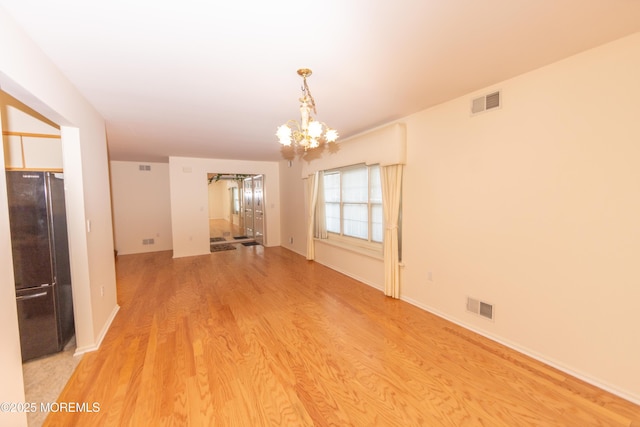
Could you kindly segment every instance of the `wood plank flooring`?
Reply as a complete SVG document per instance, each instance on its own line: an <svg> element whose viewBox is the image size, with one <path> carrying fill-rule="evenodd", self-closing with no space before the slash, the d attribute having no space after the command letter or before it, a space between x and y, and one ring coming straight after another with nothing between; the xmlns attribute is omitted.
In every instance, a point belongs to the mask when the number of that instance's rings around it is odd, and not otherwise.
<svg viewBox="0 0 640 427"><path fill-rule="evenodd" d="M401 301L384 297L382 293L281 247L240 246L235 250L173 260L171 251L120 256L116 262L120 310L99 351L85 355L58 401L100 404L99 413L51 413L45 422L46 426L534 426L640 426L640 408Z"/></svg>
<svg viewBox="0 0 640 427"><path fill-rule="evenodd" d="M244 233L238 225L233 224L229 221L222 219L209 219L209 233L210 237L223 237L229 240L233 240L233 236L238 236Z"/></svg>

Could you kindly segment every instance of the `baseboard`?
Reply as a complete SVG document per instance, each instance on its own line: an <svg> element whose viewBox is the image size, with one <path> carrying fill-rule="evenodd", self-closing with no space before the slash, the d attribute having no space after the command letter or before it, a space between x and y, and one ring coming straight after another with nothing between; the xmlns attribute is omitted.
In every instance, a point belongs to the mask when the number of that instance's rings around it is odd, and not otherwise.
<svg viewBox="0 0 640 427"><path fill-rule="evenodd" d="M89 346L79 347L75 349L74 356L80 356L80 355L98 350L116 315L120 308L117 303L104 325L101 331L95 344Z"/></svg>
<svg viewBox="0 0 640 427"><path fill-rule="evenodd" d="M316 260L314 261L318 263L338 272L358 281L364 284L374 288L381 291L384 291L383 287L382 287L375 283L368 281L363 278L346 271L336 266L325 263Z"/></svg>
<svg viewBox="0 0 640 427"><path fill-rule="evenodd" d="M358 281L381 291L385 291L382 287L374 283L368 281L363 278L343 270L335 266L317 260L312 260L326 267L336 271ZM306 257L306 253L302 253L292 248L288 248L284 246L280 246L283 248L290 251L295 253L303 257Z"/></svg>
<svg viewBox="0 0 640 427"><path fill-rule="evenodd" d="M280 245L282 248L295 253L303 257L306 257L306 253L304 253L293 248L288 247Z"/></svg>
<svg viewBox="0 0 640 427"><path fill-rule="evenodd" d="M596 387L640 406L640 396L627 392L616 387L591 377L583 373L573 370L558 362L543 356L531 350L497 336L493 335L457 319L451 317L427 305L406 297L401 297L400 299L432 314L498 343L556 369Z"/></svg>

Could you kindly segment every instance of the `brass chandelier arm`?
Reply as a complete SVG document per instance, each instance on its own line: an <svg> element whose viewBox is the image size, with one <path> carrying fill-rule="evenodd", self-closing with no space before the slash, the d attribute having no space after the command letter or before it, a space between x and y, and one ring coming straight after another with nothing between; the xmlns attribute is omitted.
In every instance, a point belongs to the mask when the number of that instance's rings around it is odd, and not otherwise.
<svg viewBox="0 0 640 427"><path fill-rule="evenodd" d="M285 124L291 128L292 128L293 132L297 130L298 132L302 131L300 124L295 120L293 119L289 119Z"/></svg>

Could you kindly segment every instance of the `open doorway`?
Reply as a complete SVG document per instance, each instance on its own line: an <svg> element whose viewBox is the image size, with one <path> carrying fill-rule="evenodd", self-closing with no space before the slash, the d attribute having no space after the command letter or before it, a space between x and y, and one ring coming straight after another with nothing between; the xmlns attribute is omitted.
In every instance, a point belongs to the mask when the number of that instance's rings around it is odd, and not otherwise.
<svg viewBox="0 0 640 427"><path fill-rule="evenodd" d="M209 211L209 234L212 250L216 249L217 245L222 245L232 243L241 243L245 245L258 244L263 246L265 237L264 196L264 175L228 173L209 173L207 177L208 181Z"/></svg>
<svg viewBox="0 0 640 427"><path fill-rule="evenodd" d="M13 264L24 387L26 401L54 402L80 360L74 354L76 347L68 233L67 225L64 176L60 127L7 93L0 91L0 110L4 164ZM47 412L27 414L28 425L42 423Z"/></svg>

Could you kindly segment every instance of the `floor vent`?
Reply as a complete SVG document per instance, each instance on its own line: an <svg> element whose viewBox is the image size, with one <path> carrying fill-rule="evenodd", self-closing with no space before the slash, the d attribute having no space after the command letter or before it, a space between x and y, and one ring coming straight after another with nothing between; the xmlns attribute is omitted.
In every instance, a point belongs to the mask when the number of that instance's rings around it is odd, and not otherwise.
<svg viewBox="0 0 640 427"><path fill-rule="evenodd" d="M471 111L472 115L478 114L486 111L500 108L501 104L501 93L498 91L496 91L481 97L476 98L471 101Z"/></svg>
<svg viewBox="0 0 640 427"><path fill-rule="evenodd" d="M468 297L466 305L466 310L473 313L486 318L493 321L494 315L494 309L493 305L479 300Z"/></svg>

